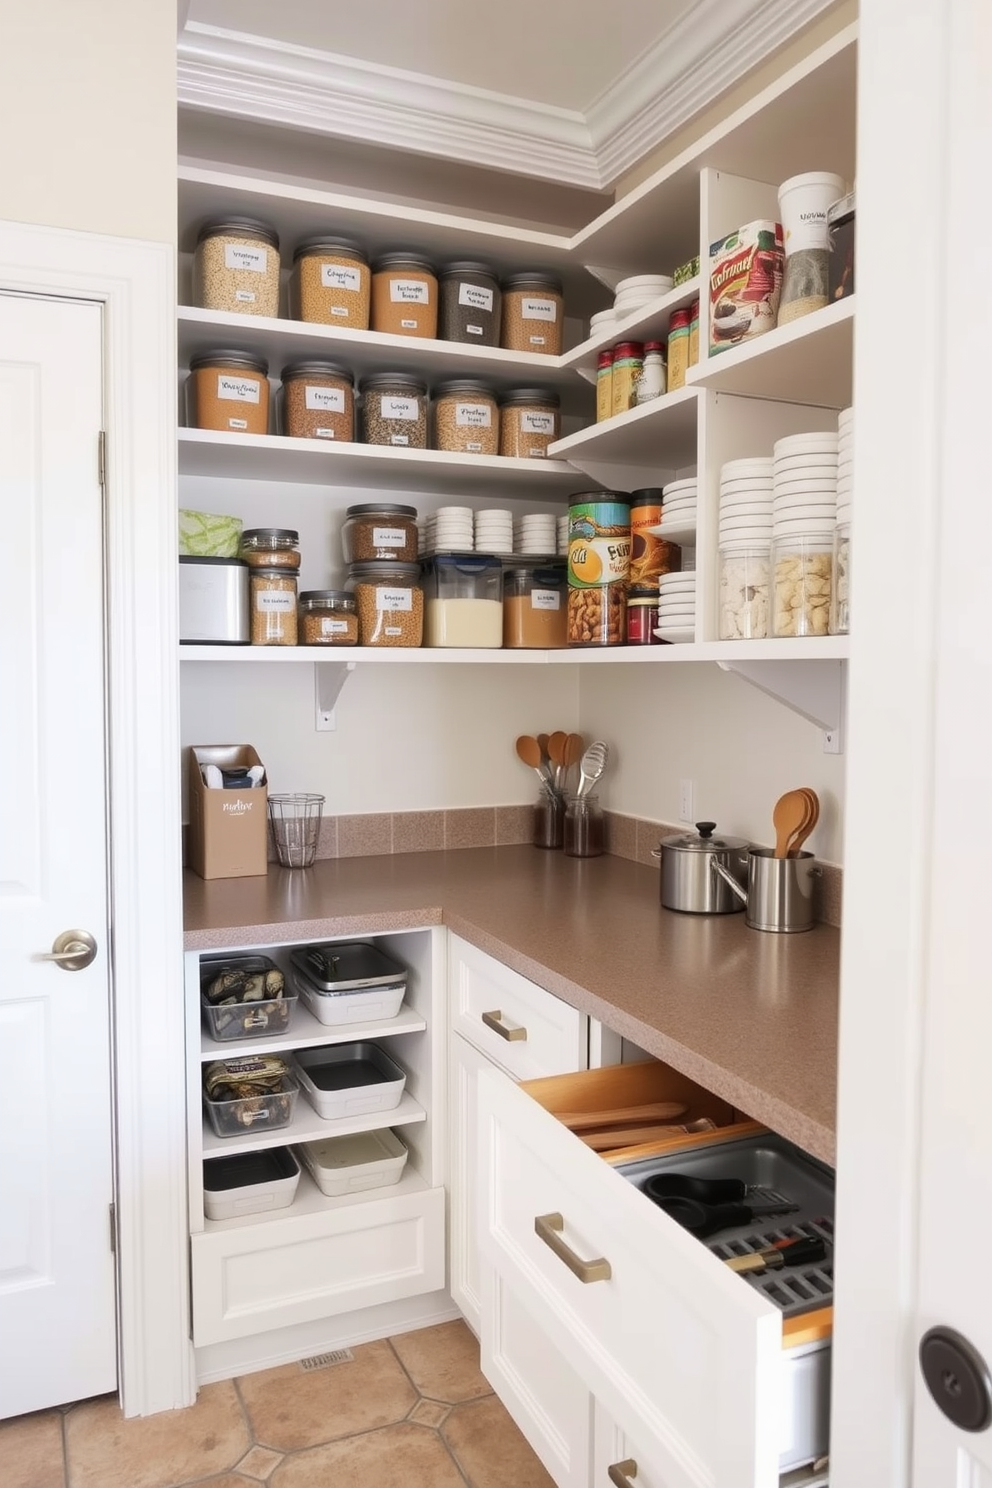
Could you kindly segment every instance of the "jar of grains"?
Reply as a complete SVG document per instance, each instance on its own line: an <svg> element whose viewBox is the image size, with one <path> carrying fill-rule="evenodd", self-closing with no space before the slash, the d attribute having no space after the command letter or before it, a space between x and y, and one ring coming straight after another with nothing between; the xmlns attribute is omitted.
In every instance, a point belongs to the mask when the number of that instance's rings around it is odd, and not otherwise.
<svg viewBox="0 0 992 1488"><path fill-rule="evenodd" d="M268 363L262 358L241 351L217 351L198 354L190 358L190 376L187 384L188 402L188 417L193 427L211 430L265 435L268 431L269 401Z"/></svg>
<svg viewBox="0 0 992 1488"><path fill-rule="evenodd" d="M808 637L828 634L832 584L833 548L834 533L825 531L817 534L782 536L775 538L772 549L773 601L772 632L775 637Z"/></svg>
<svg viewBox="0 0 992 1488"><path fill-rule="evenodd" d="M352 646L358 643L358 623L355 598L345 591L320 590L302 592L299 597L299 610L302 645Z"/></svg>
<svg viewBox="0 0 992 1488"><path fill-rule="evenodd" d="M360 645L365 646L392 647L420 647L423 634L423 594L420 584L420 566L415 563L373 562L351 564L345 588L355 596L359 625Z"/></svg>
<svg viewBox="0 0 992 1488"><path fill-rule="evenodd" d="M285 367L282 374L283 394L283 432L290 437L313 438L349 442L354 440L354 389L352 374L340 365L326 361L306 361Z"/></svg>
<svg viewBox="0 0 992 1488"><path fill-rule="evenodd" d="M372 445L387 445L423 449L427 448L427 385L417 377L406 373L382 373L368 377L360 384L362 433L365 443Z"/></svg>
<svg viewBox="0 0 992 1488"><path fill-rule="evenodd" d="M435 338L437 330L438 282L434 266L429 259L416 254L392 253L382 257L373 265L371 327L374 331L421 338Z"/></svg>
<svg viewBox="0 0 992 1488"><path fill-rule="evenodd" d="M504 573L503 602L503 647L510 649L557 649L566 647L567 578L565 564L532 565L521 559L520 566L508 567Z"/></svg>
<svg viewBox="0 0 992 1488"><path fill-rule="evenodd" d="M308 322L334 325L349 329L364 330L369 329L371 284L371 274L367 255L360 244L350 239L322 235L301 241L294 250L294 264L291 282L291 302L295 318Z"/></svg>
<svg viewBox="0 0 992 1488"><path fill-rule="evenodd" d="M368 503L349 506L346 512L346 520L342 529L342 545L345 564L383 561L416 563L418 554L417 510L412 506L387 503Z"/></svg>
<svg viewBox="0 0 992 1488"><path fill-rule="evenodd" d="M300 568L299 533L293 529L261 528L246 530L242 533L239 558L253 568L285 569L294 572Z"/></svg>
<svg viewBox="0 0 992 1488"><path fill-rule="evenodd" d="M500 398L500 431L499 454L504 457L527 458L547 458L549 446L560 437L560 399L557 394L538 388L524 388L507 392Z"/></svg>
<svg viewBox="0 0 992 1488"><path fill-rule="evenodd" d="M205 223L198 232L193 262L193 303L202 308L237 313L275 317L279 311L280 262L278 234L267 223L250 218L229 217Z"/></svg>
<svg viewBox="0 0 992 1488"><path fill-rule="evenodd" d="M445 451L490 455L497 455L499 439L499 412L495 395L485 383L462 378L438 384L434 392L434 442L437 449Z"/></svg>
<svg viewBox="0 0 992 1488"><path fill-rule="evenodd" d="M499 346L501 306L501 292L495 272L483 263L460 261L445 265L440 274L439 338L447 341L492 346Z"/></svg>
<svg viewBox="0 0 992 1488"><path fill-rule="evenodd" d="M743 541L739 544L727 542L719 547L719 638L725 640L751 640L768 638L770 622L770 578L771 568L770 545L767 539L764 543Z"/></svg>
<svg viewBox="0 0 992 1488"><path fill-rule="evenodd" d="M502 327L501 344L504 349L560 356L562 348L564 309L562 282L553 275L540 272L516 273L503 281Z"/></svg>
<svg viewBox="0 0 992 1488"><path fill-rule="evenodd" d="M273 645L296 646L298 637L297 577L295 572L282 568L252 568L250 574L251 643L255 645Z"/></svg>

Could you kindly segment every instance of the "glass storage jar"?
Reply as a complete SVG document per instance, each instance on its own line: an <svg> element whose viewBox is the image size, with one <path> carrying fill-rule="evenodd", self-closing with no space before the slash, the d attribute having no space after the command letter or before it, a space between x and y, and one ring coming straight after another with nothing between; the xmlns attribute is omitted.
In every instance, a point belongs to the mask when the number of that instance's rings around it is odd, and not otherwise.
<svg viewBox="0 0 992 1488"><path fill-rule="evenodd" d="M221 350L194 355L190 360L190 375L187 385L188 400L187 414L192 427L217 431L265 435L268 431L270 388L267 375L269 366L265 359L246 352Z"/></svg>
<svg viewBox="0 0 992 1488"><path fill-rule="evenodd" d="M193 300L198 307L232 313L277 317L279 312L280 260L278 235L270 225L254 218L226 217L207 222L199 229L193 261Z"/></svg>
<svg viewBox="0 0 992 1488"><path fill-rule="evenodd" d="M502 564L496 556L436 554L426 565L424 575L425 607L425 643L428 647L497 649L501 647L503 632L502 607Z"/></svg>
<svg viewBox="0 0 992 1488"><path fill-rule="evenodd" d="M396 647L420 647L423 637L423 591L420 584L420 566L415 563L371 562L351 565L345 587L355 598L359 624L359 637L361 646Z"/></svg>
<svg viewBox="0 0 992 1488"><path fill-rule="evenodd" d="M833 580L830 625L830 635L847 635L850 630L850 584L851 528L848 522L838 522L835 533L833 559Z"/></svg>
<svg viewBox="0 0 992 1488"><path fill-rule="evenodd" d="M252 568L283 569L295 572L300 568L299 535L297 530L272 528L248 529L242 532L239 557Z"/></svg>
<svg viewBox="0 0 992 1488"><path fill-rule="evenodd" d="M430 260L418 254L397 252L381 256L373 266L371 328L377 332L421 338L435 338L437 333L438 285L436 270Z"/></svg>
<svg viewBox="0 0 992 1488"><path fill-rule="evenodd" d="M256 645L273 645L296 646L298 637L297 574L285 568L252 568L250 574L251 644Z"/></svg>
<svg viewBox="0 0 992 1488"><path fill-rule="evenodd" d="M346 520L342 529L342 545L345 564L375 561L409 562L416 563L418 555L418 533L416 525L417 509L407 505L377 502L349 506L346 511Z"/></svg>
<svg viewBox="0 0 992 1488"><path fill-rule="evenodd" d="M808 637L828 634L832 585L833 531L825 531L820 533L774 537L772 549L773 601L772 631L775 637Z"/></svg>
<svg viewBox="0 0 992 1488"><path fill-rule="evenodd" d="M657 583L653 585L633 585L628 589L626 611L626 645L652 645L660 642L654 633L658 623L658 613L659 597Z"/></svg>
<svg viewBox="0 0 992 1488"><path fill-rule="evenodd" d="M517 273L504 280L502 286L501 345L505 350L560 356L562 350L564 309L562 283L556 276L538 271Z"/></svg>
<svg viewBox="0 0 992 1488"><path fill-rule="evenodd" d="M324 646L352 646L358 643L358 621L354 596L344 591L321 590L302 592L299 597L299 613L302 644Z"/></svg>
<svg viewBox="0 0 992 1488"><path fill-rule="evenodd" d="M404 373L384 373L365 378L360 386L362 435L366 444L426 449L427 445L427 412L428 406L427 385L417 377Z"/></svg>
<svg viewBox="0 0 992 1488"><path fill-rule="evenodd" d="M306 322L334 325L351 330L368 330L370 317L371 275L368 257L361 244L347 238L319 235L302 240L294 249L294 263L291 281L291 301L294 317Z"/></svg>
<svg viewBox="0 0 992 1488"><path fill-rule="evenodd" d="M770 591L771 559L770 542L722 543L719 550L719 639L754 639L768 638L770 623Z"/></svg>
<svg viewBox="0 0 992 1488"><path fill-rule="evenodd" d="M489 346L499 346L501 306L501 293L498 279L494 271L484 263L459 260L442 267L439 283L439 338L447 341Z"/></svg>
<svg viewBox="0 0 992 1488"><path fill-rule="evenodd" d="M283 432L290 437L317 438L339 442L354 441L354 385L351 373L340 365L327 361L308 361L293 364L284 368L282 376L283 392Z"/></svg>
<svg viewBox="0 0 992 1488"><path fill-rule="evenodd" d="M560 649L566 647L567 585L567 571L564 563L553 565L522 564L505 569L503 584L503 646L509 649Z"/></svg>
<svg viewBox="0 0 992 1488"><path fill-rule="evenodd" d="M584 795L570 795L567 800L564 822L563 847L565 855L576 857L592 857L602 855L605 845L604 819L597 794L591 792Z"/></svg>
<svg viewBox="0 0 992 1488"><path fill-rule="evenodd" d="M492 455L498 454L499 432L499 411L495 395L484 382L467 379L459 379L437 384L434 395L434 444L437 449L452 452Z"/></svg>
<svg viewBox="0 0 992 1488"><path fill-rule="evenodd" d="M547 458L549 446L560 436L560 397L556 394L540 388L522 388L506 392L500 399L500 425L499 454L504 457L521 458Z"/></svg>
<svg viewBox="0 0 992 1488"><path fill-rule="evenodd" d="M563 845L565 804L560 794L546 783L541 786L538 800L534 809L533 834L533 846L546 849L560 849Z"/></svg>

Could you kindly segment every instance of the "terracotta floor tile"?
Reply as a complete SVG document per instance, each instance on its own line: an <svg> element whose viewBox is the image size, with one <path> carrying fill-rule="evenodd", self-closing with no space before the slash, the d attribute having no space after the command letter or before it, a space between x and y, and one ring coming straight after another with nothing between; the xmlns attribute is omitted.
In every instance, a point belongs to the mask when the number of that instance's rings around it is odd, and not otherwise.
<svg viewBox="0 0 992 1488"><path fill-rule="evenodd" d="M57 1411L45 1411L0 1422L0 1480L5 1488L64 1488L62 1429L62 1414Z"/></svg>
<svg viewBox="0 0 992 1488"><path fill-rule="evenodd" d="M264 1481L268 1479L272 1472L282 1459L282 1454L271 1450L265 1447L253 1446L242 1460L236 1464L238 1472L248 1478Z"/></svg>
<svg viewBox="0 0 992 1488"><path fill-rule="evenodd" d="M442 1434L472 1488L554 1488L553 1482L498 1399L494 1397L460 1406L452 1411L441 1429Z"/></svg>
<svg viewBox="0 0 992 1488"><path fill-rule="evenodd" d="M350 1488L466 1488L463 1479L437 1434L425 1427L404 1423L295 1454L287 1458L269 1481L270 1488ZM508 1476L504 1481L507 1488L515 1482Z"/></svg>
<svg viewBox="0 0 992 1488"><path fill-rule="evenodd" d="M106 1398L82 1404L65 1417L68 1488L170 1488L229 1471L243 1458L251 1443L233 1381L202 1386L196 1404L186 1409L140 1418L124 1419L115 1398Z"/></svg>
<svg viewBox="0 0 992 1488"><path fill-rule="evenodd" d="M388 1343L382 1340L354 1348L354 1361L311 1372L292 1364L241 1377L237 1383L251 1422L256 1442L280 1451L294 1451L404 1420L417 1398Z"/></svg>
<svg viewBox="0 0 992 1488"><path fill-rule="evenodd" d="M463 1320L454 1321L396 1336L390 1340L401 1362L420 1393L434 1399L451 1403L479 1398L491 1393L491 1386L479 1370L479 1344Z"/></svg>

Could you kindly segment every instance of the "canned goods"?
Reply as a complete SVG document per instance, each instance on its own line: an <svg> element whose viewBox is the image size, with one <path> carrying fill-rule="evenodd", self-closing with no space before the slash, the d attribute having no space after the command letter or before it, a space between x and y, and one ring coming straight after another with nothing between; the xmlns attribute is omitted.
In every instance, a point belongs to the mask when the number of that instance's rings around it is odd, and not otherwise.
<svg viewBox="0 0 992 1488"><path fill-rule="evenodd" d="M681 549L660 537L663 493L661 488L645 488L630 493L631 550L629 580L631 585L657 584L658 579L665 573L679 571L681 567Z"/></svg>
<svg viewBox="0 0 992 1488"><path fill-rule="evenodd" d="M614 348L612 371L612 412L614 416L627 411L636 405L638 383L642 372L644 352L643 344L638 342L622 342Z"/></svg>
<svg viewBox="0 0 992 1488"><path fill-rule="evenodd" d="M615 493L593 492L574 497L569 506L568 603L568 645L573 646L618 646L624 644L626 595L630 561L630 505Z"/></svg>

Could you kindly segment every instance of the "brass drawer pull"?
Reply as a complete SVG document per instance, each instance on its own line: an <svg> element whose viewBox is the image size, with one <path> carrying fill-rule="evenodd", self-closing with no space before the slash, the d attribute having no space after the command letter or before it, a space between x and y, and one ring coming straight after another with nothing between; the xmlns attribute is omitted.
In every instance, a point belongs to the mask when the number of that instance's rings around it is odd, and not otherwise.
<svg viewBox="0 0 992 1488"><path fill-rule="evenodd" d="M612 1271L610 1263L604 1257L588 1261L579 1257L560 1237L564 1227L564 1221L560 1212L535 1217L535 1230L538 1236L583 1284L611 1279Z"/></svg>
<svg viewBox="0 0 992 1488"><path fill-rule="evenodd" d="M483 1023L507 1041L526 1041L527 1037L526 1027L520 1026L509 1028L502 1023L502 1013L500 1009L489 1011L482 1011L481 1016Z"/></svg>
<svg viewBox="0 0 992 1488"><path fill-rule="evenodd" d="M632 1488L632 1481L637 1475L637 1465L635 1460L627 1459L615 1464L611 1464L608 1468L608 1475L615 1488Z"/></svg>

